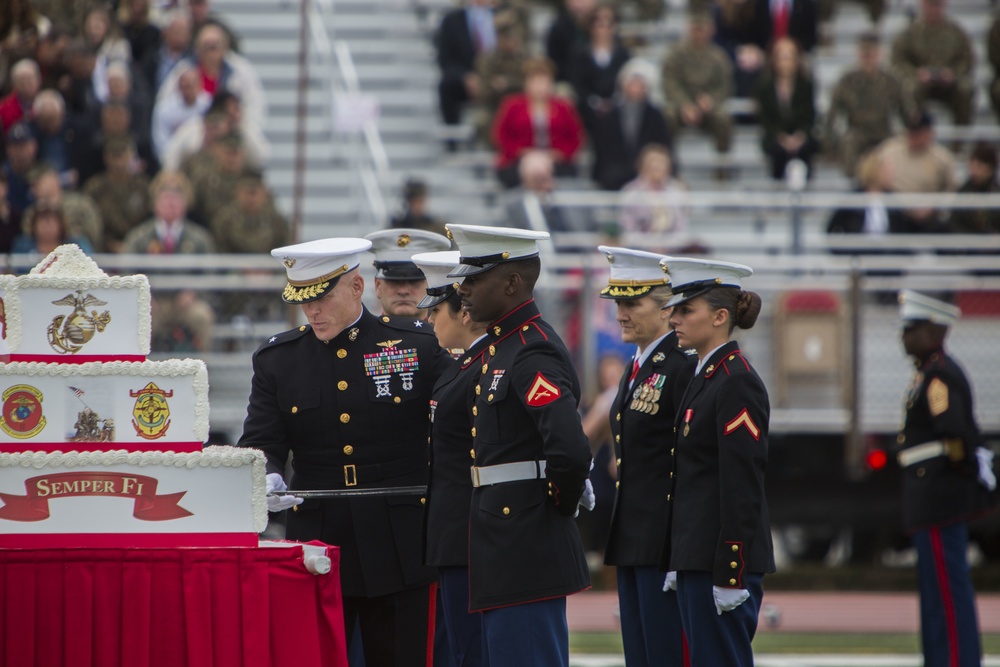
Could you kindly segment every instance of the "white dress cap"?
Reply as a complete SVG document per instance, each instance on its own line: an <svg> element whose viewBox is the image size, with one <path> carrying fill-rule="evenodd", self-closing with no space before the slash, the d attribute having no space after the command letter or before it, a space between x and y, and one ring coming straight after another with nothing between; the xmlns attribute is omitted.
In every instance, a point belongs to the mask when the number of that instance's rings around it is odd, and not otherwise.
<svg viewBox="0 0 1000 667"><path fill-rule="evenodd" d="M660 262L669 258L661 254L626 248L600 245L597 249L604 254L611 267L610 275L607 286L601 290L600 297L611 299L637 299L647 294L655 287L669 285L671 281L661 267Z"/></svg>
<svg viewBox="0 0 1000 667"><path fill-rule="evenodd" d="M951 325L961 316L961 310L957 307L948 303L911 290L902 290L899 294L898 298L900 305L900 318L905 321L919 321L924 320L947 326Z"/></svg>
<svg viewBox="0 0 1000 667"><path fill-rule="evenodd" d="M745 265L715 260L675 257L667 257L660 261L661 269L668 274L674 295L665 305L664 308L675 306L702 294L710 289L718 287L742 287L741 279L753 275L753 269Z"/></svg>
<svg viewBox="0 0 1000 667"><path fill-rule="evenodd" d="M537 256L539 251L537 241L549 239L549 233L513 228L453 224L449 224L445 227L458 246L460 254L460 266L449 275L456 277L477 274L488 270L500 263Z"/></svg>
<svg viewBox="0 0 1000 667"><path fill-rule="evenodd" d="M422 280L424 276L411 260L412 254L447 250L451 248L451 241L443 235L421 229L409 228L394 228L370 233L364 237L372 242L372 251L375 255L374 265L376 269L375 277L384 280Z"/></svg>
<svg viewBox="0 0 1000 667"><path fill-rule="evenodd" d="M360 253L367 251L371 246L371 242L361 238L331 238L317 240L273 249L270 254L281 262L286 270L288 284L283 291L282 298L286 303L302 303L318 299L335 286L338 277L358 267L360 263Z"/></svg>
<svg viewBox="0 0 1000 667"><path fill-rule="evenodd" d="M459 264L460 251L450 251L419 253L412 256L412 261L423 273L427 280L426 295L418 304L419 308L431 308L448 298L455 290L456 283L448 276Z"/></svg>

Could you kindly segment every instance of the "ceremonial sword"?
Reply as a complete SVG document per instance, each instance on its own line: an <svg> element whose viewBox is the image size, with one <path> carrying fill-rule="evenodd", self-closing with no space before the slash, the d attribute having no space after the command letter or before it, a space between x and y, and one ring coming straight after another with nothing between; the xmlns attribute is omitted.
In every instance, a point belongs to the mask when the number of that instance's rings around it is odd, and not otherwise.
<svg viewBox="0 0 1000 667"><path fill-rule="evenodd" d="M413 486L404 486L377 488L322 490L292 490L276 491L266 494L271 497L290 495L302 498L332 498L355 497L386 496L419 495L427 494L427 485L415 485Z"/></svg>

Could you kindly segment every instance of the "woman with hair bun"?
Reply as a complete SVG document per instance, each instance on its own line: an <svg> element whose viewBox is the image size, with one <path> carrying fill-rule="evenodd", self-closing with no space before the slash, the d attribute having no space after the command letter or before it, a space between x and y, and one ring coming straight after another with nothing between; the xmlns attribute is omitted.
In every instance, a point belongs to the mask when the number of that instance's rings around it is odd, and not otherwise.
<svg viewBox="0 0 1000 667"><path fill-rule="evenodd" d="M663 590L675 589L692 667L744 667L753 665L752 643L761 606L763 575L775 570L764 482L768 446L769 402L766 388L731 336L734 328L749 329L754 325L761 309L761 299L756 293L742 290L741 279L753 274L749 267L727 262L667 257L660 264L670 277L674 294L664 307L674 307L670 320L680 346L696 350L699 363L676 412L672 450L675 474L669 500L670 511L661 567L668 572Z"/></svg>

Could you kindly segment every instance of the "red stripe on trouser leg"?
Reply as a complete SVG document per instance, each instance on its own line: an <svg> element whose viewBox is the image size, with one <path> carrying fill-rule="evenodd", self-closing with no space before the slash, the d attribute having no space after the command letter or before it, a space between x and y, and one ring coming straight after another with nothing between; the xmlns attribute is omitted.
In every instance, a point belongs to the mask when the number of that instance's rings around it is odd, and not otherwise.
<svg viewBox="0 0 1000 667"><path fill-rule="evenodd" d="M930 539L935 571L937 575L938 584L941 595L948 641L949 663L950 667L959 667L958 633L954 600L951 592L940 529L935 527L928 530Z"/></svg>
<svg viewBox="0 0 1000 667"><path fill-rule="evenodd" d="M685 634L682 629L682 643L683 667L691 667L689 648L687 639Z"/></svg>
<svg viewBox="0 0 1000 667"><path fill-rule="evenodd" d="M434 646L436 623L436 606L438 586L438 582L434 582L429 585L428 618L427 643L426 654L426 667L433 667L434 661Z"/></svg>

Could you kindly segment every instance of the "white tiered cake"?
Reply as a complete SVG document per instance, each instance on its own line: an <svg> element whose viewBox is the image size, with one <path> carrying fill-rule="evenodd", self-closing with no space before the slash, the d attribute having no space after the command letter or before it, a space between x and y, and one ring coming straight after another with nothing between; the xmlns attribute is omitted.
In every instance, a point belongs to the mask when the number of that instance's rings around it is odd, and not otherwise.
<svg viewBox="0 0 1000 667"><path fill-rule="evenodd" d="M205 363L199 360L147 361L151 331L149 282L144 275L109 277L74 245L60 246L26 276L0 276L0 316L8 363L0 363L0 543L0 547L79 546L253 546L266 524L264 456L258 451L229 447L201 447L208 435L208 383Z"/></svg>

